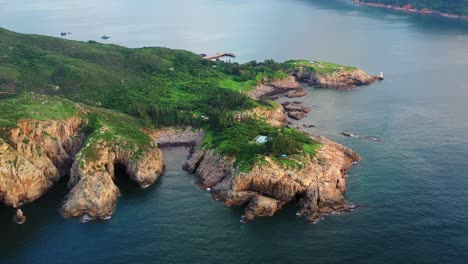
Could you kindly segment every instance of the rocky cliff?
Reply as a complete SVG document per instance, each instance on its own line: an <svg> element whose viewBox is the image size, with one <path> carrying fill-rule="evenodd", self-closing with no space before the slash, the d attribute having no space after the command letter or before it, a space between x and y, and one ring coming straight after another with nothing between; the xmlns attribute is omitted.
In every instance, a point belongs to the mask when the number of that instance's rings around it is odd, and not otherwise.
<svg viewBox="0 0 468 264"><path fill-rule="evenodd" d="M345 173L359 158L357 154L345 147L321 137L313 137L322 144L314 157L309 156L304 160L299 161L300 167L289 167L274 161L266 156L263 162L257 162L249 173L241 172L235 164L235 158L223 155L212 150L200 150L194 153L184 166L186 170L197 175L202 186L210 189L213 196L228 206L232 205L245 207L245 220L252 220L257 216L271 216L285 204L289 202L298 201L300 208L299 213L306 216L311 220L315 220L325 214L335 211L340 211L346 208L347 203L344 197L345 189Z"/></svg>
<svg viewBox="0 0 468 264"><path fill-rule="evenodd" d="M250 117L263 119L264 120L271 125L276 127L283 126L285 125L286 121L285 113L284 109L280 104L276 105L277 103L272 107L257 107L253 109L246 111L246 112Z"/></svg>
<svg viewBox="0 0 468 264"><path fill-rule="evenodd" d="M132 131L124 131L129 134L122 135L114 127L110 128L104 123L99 124L99 129L95 131L88 131L90 122L88 112L77 106L80 110L69 117L53 120L41 120L30 118L18 120L14 126L3 130L0 139L0 203L16 208L26 203L32 202L39 198L52 187L54 183L66 175L70 175L68 186L72 189L67 196L62 208L63 215L67 217L77 217L84 216L88 219L101 218L108 218L114 210L120 192L114 181L114 166L118 164L124 166L129 177L142 187L146 187L154 183L164 170L164 164L161 152L150 138L131 124ZM102 120L123 118L116 112L117 118L106 112ZM136 138L142 142L136 143Z"/></svg>
<svg viewBox="0 0 468 264"><path fill-rule="evenodd" d="M57 181L64 175L67 174L67 168L71 166L72 159L78 150L81 144L82 138L79 133L79 129L83 121L80 117L72 117L61 120L56 120L42 121L31 119L22 120L18 122L17 127L9 131L7 141L0 139L0 197L5 205L11 206L16 208L22 204L32 202L41 196Z"/></svg>
<svg viewBox="0 0 468 264"><path fill-rule="evenodd" d="M379 78L375 76L370 75L364 71L360 69L341 69L337 70L332 73L328 74L321 73L317 73L305 67L301 68L298 68L291 72L292 76L296 77L300 82L303 82L313 86L325 88L338 89L350 89L362 85L368 85L373 83L379 80Z"/></svg>
<svg viewBox="0 0 468 264"><path fill-rule="evenodd" d="M120 192L114 181L114 170L116 163L124 166L130 179L144 188L154 183L164 172L164 164L161 151L152 143L145 151L137 148L128 148L126 140L118 140L108 141L98 137L88 141L86 145L77 155L71 169L70 179L68 186L72 189L67 196L62 208L62 212L65 217L78 217L82 216L93 219L105 219L110 217L114 210ZM105 133L106 127L103 127L99 133Z"/></svg>
<svg viewBox="0 0 468 264"><path fill-rule="evenodd" d="M298 82L294 76L289 76L283 79L277 80L264 80L251 91L246 94L250 97L254 99L259 99L265 96L272 96L277 94L292 93L300 92L304 95L307 93L303 86Z"/></svg>

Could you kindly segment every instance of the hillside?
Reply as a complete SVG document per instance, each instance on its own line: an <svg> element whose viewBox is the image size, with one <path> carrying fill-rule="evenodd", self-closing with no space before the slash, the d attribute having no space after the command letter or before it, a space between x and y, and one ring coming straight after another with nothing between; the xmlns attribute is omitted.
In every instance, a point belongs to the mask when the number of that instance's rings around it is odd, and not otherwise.
<svg viewBox="0 0 468 264"><path fill-rule="evenodd" d="M284 153L291 154L304 152L312 153L315 143L300 132L292 129L285 130L288 135L288 139L265 145L253 145L248 143L261 133L272 139L285 137L270 125L261 120L253 118L235 118L243 111L255 108L274 109L280 106L264 100L254 100L239 92L246 92L261 82L287 77L286 67L271 60L262 63L252 62L244 64L217 62L206 60L191 52L164 48L145 48L133 49L94 42L79 42L44 36L15 33L4 29L0 29L0 94L7 99L2 103L4 110L0 115L0 123L5 133L14 127L19 117L42 119L50 119L55 117L41 105L25 98L26 91L49 96L45 101L62 105L61 98L85 104L88 109L92 109L92 117L101 116L102 107L131 115L133 122L125 122L126 128L131 124L136 124L140 127L152 128L187 125L206 128L211 136L206 146L217 148L238 158L238 163L246 162L250 163L257 155L271 155L278 156ZM106 133L112 136L125 134L128 130L120 131L111 129ZM242 141L243 147L235 146ZM31 111L38 114L31 116ZM128 135L139 135L132 132Z"/></svg>

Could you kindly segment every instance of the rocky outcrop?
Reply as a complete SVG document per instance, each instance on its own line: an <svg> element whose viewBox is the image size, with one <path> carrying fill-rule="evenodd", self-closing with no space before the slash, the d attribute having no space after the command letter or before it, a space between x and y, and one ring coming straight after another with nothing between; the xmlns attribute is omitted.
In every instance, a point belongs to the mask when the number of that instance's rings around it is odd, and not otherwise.
<svg viewBox="0 0 468 264"><path fill-rule="evenodd" d="M289 117L296 120L300 120L306 117L307 115L307 113L300 111L292 111L288 112L288 117Z"/></svg>
<svg viewBox="0 0 468 264"><path fill-rule="evenodd" d="M17 225L21 225L25 223L26 221L26 217L21 209L17 209L16 213L14 217L14 223L19 224Z"/></svg>
<svg viewBox="0 0 468 264"><path fill-rule="evenodd" d="M287 97L289 98L293 98L302 97L308 94L307 90L303 89L300 89L288 94Z"/></svg>
<svg viewBox="0 0 468 264"><path fill-rule="evenodd" d="M303 86L298 82L294 76L289 76L284 79L271 81L267 80L262 81L260 85L256 86L254 90L250 91L247 95L254 99L259 99L265 96L272 96L277 94L296 93L300 92L304 95L308 93Z"/></svg>
<svg viewBox="0 0 468 264"><path fill-rule="evenodd" d="M4 140L0 139L0 198L5 205L16 208L25 203L31 202L39 198L43 194L52 186L52 182L44 175L44 172L39 169L21 155L7 143Z"/></svg>
<svg viewBox="0 0 468 264"><path fill-rule="evenodd" d="M287 112L296 111L307 113L311 112L311 109L307 107L303 106L299 103L287 102L283 103L282 104L282 105Z"/></svg>
<svg viewBox="0 0 468 264"><path fill-rule="evenodd" d="M8 142L0 138L0 197L5 205L15 207L34 201L44 194L59 178L67 173L66 168L70 166L73 157L81 145L82 137L80 137L79 129L83 121L80 117L73 117L61 120L56 120L42 121L29 119L20 121L15 128L10 131L8 135Z"/></svg>
<svg viewBox="0 0 468 264"><path fill-rule="evenodd" d="M268 123L273 126L277 127L284 126L286 121L285 114L285 113L282 107L278 105L278 107L257 107L253 109L247 111L246 113L251 117L263 119Z"/></svg>
<svg viewBox="0 0 468 264"><path fill-rule="evenodd" d="M196 129L189 126L184 128L173 128L173 127L158 129L149 129L145 130L146 135L147 134L154 140L158 147L162 148L167 147L175 147L179 146L194 147L199 144L205 135L205 131L201 129Z"/></svg>
<svg viewBox="0 0 468 264"><path fill-rule="evenodd" d="M348 89L352 88L356 86L364 85L368 85L373 83L379 79L374 76L368 74L362 70L357 69L355 70L341 70L337 71L330 75L324 75L316 74L315 77L310 80L311 84L321 87L325 88L342 89Z"/></svg>
<svg viewBox="0 0 468 264"><path fill-rule="evenodd" d="M313 86L325 88L340 89L350 89L362 85L368 85L373 83L379 80L379 78L375 76L370 75L362 70L360 69L341 69L336 71L331 74L321 74L314 72L305 67L297 69L289 74L295 77L300 81L308 84Z"/></svg>
<svg viewBox="0 0 468 264"><path fill-rule="evenodd" d="M100 133L87 139L87 145L82 149L85 136L82 130L88 122L83 112L74 116L58 120L51 120L43 121L32 119L19 120L16 127L9 130L4 139L0 138L0 201L7 206L17 208L24 204L35 201L51 188L53 184L66 175L70 174L69 188L72 188L63 205L62 211L64 216L69 217L85 216L89 219L100 218L108 218L112 213L120 192L114 181L114 164L125 166L128 177L142 187L146 187L154 183L164 170L164 164L161 152L154 143L141 148L118 137L111 140L101 137L107 128L102 126Z"/></svg>
<svg viewBox="0 0 468 264"><path fill-rule="evenodd" d="M115 174L114 172L116 163L126 168L126 172L130 179L144 188L154 183L164 172L164 164L161 151L156 147L154 143L144 149L136 148L135 147L129 148L124 140L117 139L108 141L98 137L97 139L91 139L83 149L78 153L72 166L69 184L67 185L72 189L67 196L62 208L62 214L66 217L84 217L84 219L105 219L110 218L114 210L120 192L114 181ZM102 128L100 133L105 133L106 128Z"/></svg>
<svg viewBox="0 0 468 264"><path fill-rule="evenodd" d="M294 201L299 201L300 208L299 212L312 220L316 219L329 212L345 210L347 203L344 197L345 189L345 172L360 158L353 151L343 146L320 137L313 137L322 144L314 157L308 156L302 163L302 168L289 168L278 163L267 157L264 162L255 164L251 172L243 173L234 166L235 159L218 153L212 150L207 151L201 150L195 152L185 165L185 169L197 175L202 186L210 189L213 196L228 205L245 206L245 219L251 220L258 216L271 216L286 203Z"/></svg>
<svg viewBox="0 0 468 264"><path fill-rule="evenodd" d="M282 104L283 107L287 113L288 117L289 117L296 120L300 120L306 117L307 115L311 110L310 108L306 107L303 106L297 103L287 102L286 102Z"/></svg>

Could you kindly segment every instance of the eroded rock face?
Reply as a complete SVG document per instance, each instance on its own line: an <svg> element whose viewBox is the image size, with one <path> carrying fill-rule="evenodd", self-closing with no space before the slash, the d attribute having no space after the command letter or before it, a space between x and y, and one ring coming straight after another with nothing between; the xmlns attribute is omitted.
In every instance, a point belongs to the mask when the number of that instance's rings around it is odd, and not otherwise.
<svg viewBox="0 0 468 264"><path fill-rule="evenodd" d="M14 223L18 224L20 225L25 223L26 221L26 217L21 209L17 209L16 213L14 217Z"/></svg>
<svg viewBox="0 0 468 264"><path fill-rule="evenodd" d="M91 219L106 219L112 216L120 192L113 179L114 176L115 164L120 164L125 166L127 173L131 180L135 182L144 188L154 183L164 172L164 163L161 151L153 144L147 148L144 152L137 153L142 150L125 148L123 142L116 141L108 142L101 139L89 142L85 148L78 153L72 167L68 186L72 189L67 196L62 208L62 214L66 217L80 217L85 216Z"/></svg>
<svg viewBox="0 0 468 264"><path fill-rule="evenodd" d="M124 165L130 178L142 187L146 187L154 183L164 170L164 164L161 152L154 143L148 146L144 150L128 146L127 142L117 140L109 142L91 139L86 147L82 149L84 137L81 131L87 121L78 116L74 116L67 119L43 121L26 119L18 122L17 127L11 130L7 135L7 140L0 138L0 201L7 206L18 208L23 204L33 202L50 189L53 184L66 174L70 174L69 188L72 188L63 206L63 215L69 217L77 217L85 215L90 218L108 218L112 213L120 193L118 188L114 183L114 165L118 163Z"/></svg>
<svg viewBox="0 0 468 264"><path fill-rule="evenodd" d="M285 114L285 113L282 107L274 108L258 107L251 110L247 111L248 115L255 118L259 118L263 119L268 123L273 126L277 127L284 126L286 121Z"/></svg>
<svg viewBox="0 0 468 264"><path fill-rule="evenodd" d="M22 204L31 202L39 198L43 194L52 186L52 182L44 175L44 172L39 169L28 160L21 155L7 143L4 140L0 139L0 197L5 205L17 208Z"/></svg>
<svg viewBox="0 0 468 264"><path fill-rule="evenodd" d="M297 82L295 76L289 76L286 78L281 80L269 81L264 81L253 90L248 93L248 96L254 99L259 99L264 96L271 96L277 94L302 91L303 95L307 94L307 92L301 84Z"/></svg>
<svg viewBox="0 0 468 264"><path fill-rule="evenodd" d="M368 85L373 83L378 80L375 76L371 76L362 70L358 69L350 71L337 71L330 75L316 75L316 81L315 85L326 88L341 89L347 89L351 88L355 86L364 85Z"/></svg>
<svg viewBox="0 0 468 264"><path fill-rule="evenodd" d="M362 70L361 69L347 70L338 70L331 74L319 74L309 70L306 68L300 68L291 73L291 75L297 78L300 82L304 82L314 86L325 88L340 89L350 89L357 86L364 85L368 85L375 82L380 79L375 76L370 75Z"/></svg>
<svg viewBox="0 0 468 264"><path fill-rule="evenodd" d="M195 129L189 126L184 128L174 128L172 127L152 130L148 129L145 131L156 143L160 147L167 147L186 146L193 147L199 144L205 135L205 131L201 129Z"/></svg>
<svg viewBox="0 0 468 264"><path fill-rule="evenodd" d="M320 137L313 137L322 144L316 155L308 158L301 169L292 169L284 167L266 157L265 163L255 165L251 172L243 173L234 168L235 159L218 154L211 151L198 151L190 158L185 167L190 172L196 173L202 185L211 188L213 196L221 200L227 205L245 206L245 216L247 220L251 220L256 216L271 216L287 202L295 201L299 199L300 213L312 220L330 212L344 210L347 203L344 197L345 189L345 173L351 167L353 163L359 160L358 155L348 148Z"/></svg>
<svg viewBox="0 0 468 264"><path fill-rule="evenodd" d="M255 195L248 204L245 209L245 216L246 220L253 220L255 216L272 216L286 203L279 200L259 195Z"/></svg>
<svg viewBox="0 0 468 264"><path fill-rule="evenodd" d="M37 199L41 196L62 176L67 173L66 168L70 166L73 157L79 148L82 139L79 133L79 129L83 121L80 117L72 117L67 119L50 121L28 120L23 120L17 124L17 128L12 129L9 134L8 142L0 138L0 197L7 206L17 207L24 203L28 203Z"/></svg>
<svg viewBox="0 0 468 264"><path fill-rule="evenodd" d="M307 107L305 107L296 103L286 102L282 104L283 107L287 113L288 117L289 117L296 120L300 120L306 117L309 112L311 112L311 109Z"/></svg>

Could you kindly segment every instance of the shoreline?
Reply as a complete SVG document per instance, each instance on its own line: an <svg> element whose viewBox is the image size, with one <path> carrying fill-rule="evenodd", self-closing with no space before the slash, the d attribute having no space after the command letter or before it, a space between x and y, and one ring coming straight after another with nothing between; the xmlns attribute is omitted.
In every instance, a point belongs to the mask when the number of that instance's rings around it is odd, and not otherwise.
<svg viewBox="0 0 468 264"><path fill-rule="evenodd" d="M394 10L406 13L413 13L426 15L443 17L453 19L468 20L468 16L453 14L449 13L445 13L438 11L432 10L426 9L428 10L421 10L412 8L408 9L403 7L393 5L389 5L378 3L363 2L356 0L352 2L357 5L373 7Z"/></svg>

